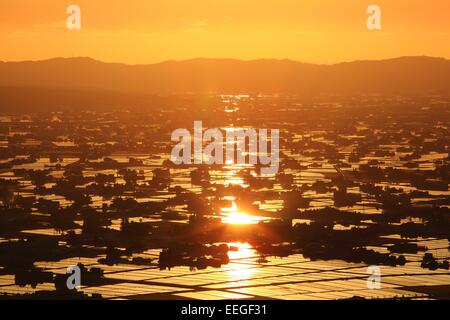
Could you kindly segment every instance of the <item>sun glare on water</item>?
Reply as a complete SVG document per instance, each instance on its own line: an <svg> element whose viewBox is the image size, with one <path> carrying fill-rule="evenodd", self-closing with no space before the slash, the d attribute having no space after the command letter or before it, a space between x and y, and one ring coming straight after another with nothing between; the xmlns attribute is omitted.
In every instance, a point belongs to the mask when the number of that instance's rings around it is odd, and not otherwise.
<svg viewBox="0 0 450 320"><path fill-rule="evenodd" d="M222 211L222 221L223 223L232 224L255 224L265 219L262 217L250 215L246 213L242 212L240 212L238 208L234 202L233 201L232 207L228 208L223 208Z"/></svg>

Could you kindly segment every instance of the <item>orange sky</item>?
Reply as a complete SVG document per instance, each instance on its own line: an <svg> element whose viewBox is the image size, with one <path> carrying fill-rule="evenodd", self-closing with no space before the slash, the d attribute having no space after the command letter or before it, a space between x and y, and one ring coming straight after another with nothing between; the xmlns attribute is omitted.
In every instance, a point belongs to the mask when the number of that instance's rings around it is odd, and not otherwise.
<svg viewBox="0 0 450 320"><path fill-rule="evenodd" d="M186 59L198 57L251 59L264 58L284 58L317 63L331 63L361 59L376 59L409 55L430 55L450 58L450 0L217 0L34 0L0 0L0 60L34 60L60 56L89 56L100 60L131 63L150 63L173 59ZM371 4L377 4L381 7L383 30L370 32L366 27L366 7ZM80 5L82 12L82 29L75 31L66 30L66 7L71 4Z"/></svg>

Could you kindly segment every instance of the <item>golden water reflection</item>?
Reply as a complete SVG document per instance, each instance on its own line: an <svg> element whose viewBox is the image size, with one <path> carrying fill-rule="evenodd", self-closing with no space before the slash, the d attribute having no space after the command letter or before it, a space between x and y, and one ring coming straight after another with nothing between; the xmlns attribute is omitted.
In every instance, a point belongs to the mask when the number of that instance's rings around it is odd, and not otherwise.
<svg viewBox="0 0 450 320"><path fill-rule="evenodd" d="M256 257L256 253L249 243L227 243L231 249L228 253L230 259L229 268L226 272L226 274L230 281L238 281L242 282L245 286L245 282L253 278L258 271L259 269L253 266L246 263L240 263L239 260L243 260L250 259ZM233 251L233 248L238 249Z"/></svg>
<svg viewBox="0 0 450 320"><path fill-rule="evenodd" d="M221 209L222 221L223 223L241 225L246 224L254 224L267 219L263 217L251 215L244 212L241 212L234 201L233 201L231 207L227 208L223 208Z"/></svg>

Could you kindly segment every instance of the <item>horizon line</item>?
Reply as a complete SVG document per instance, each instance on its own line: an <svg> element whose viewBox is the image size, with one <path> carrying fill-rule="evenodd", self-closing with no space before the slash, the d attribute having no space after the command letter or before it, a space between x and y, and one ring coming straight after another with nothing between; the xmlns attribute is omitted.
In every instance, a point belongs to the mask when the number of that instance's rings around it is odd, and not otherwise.
<svg viewBox="0 0 450 320"><path fill-rule="evenodd" d="M422 55L404 55L389 58L371 59L362 59L350 60L333 63L321 63L307 62L286 58L260 58L250 59L228 58L215 58L201 57L182 59L169 59L151 63L136 63L118 62L106 61L88 56L73 56L69 57L65 56L58 56L39 59L17 60L0 60L1 63L13 63L36 62L42 62L61 59L62 60L84 59L107 64L118 64L130 66L142 66L155 65L167 63L176 63L200 60L235 61L245 62L264 61L285 61L305 64L327 66L358 62L377 62L401 59L404 58L428 58L435 59L450 60L450 57Z"/></svg>

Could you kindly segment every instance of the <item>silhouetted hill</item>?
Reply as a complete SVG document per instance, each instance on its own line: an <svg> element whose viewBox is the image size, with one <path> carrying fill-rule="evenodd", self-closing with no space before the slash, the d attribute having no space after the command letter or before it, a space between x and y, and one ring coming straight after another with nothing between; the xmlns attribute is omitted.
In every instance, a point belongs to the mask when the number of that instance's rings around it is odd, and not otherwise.
<svg viewBox="0 0 450 320"><path fill-rule="evenodd" d="M420 57L403 57L394 59L374 61L359 61L329 65L307 64L289 60L259 60L247 61L227 59L195 59L183 61L170 61L147 65L131 65L116 63L106 63L87 58L58 58L42 61L0 62L0 85L3 93L9 89L16 88L14 92L43 89L48 94L62 89L66 95L83 94L82 92L99 92L106 97L105 92L114 91L122 96L139 94L198 93L281 93L305 95L326 94L427 94L431 93L442 94L449 94L450 72L450 61L442 58ZM12 91L8 99L0 97L2 105L9 105L15 103Z"/></svg>

